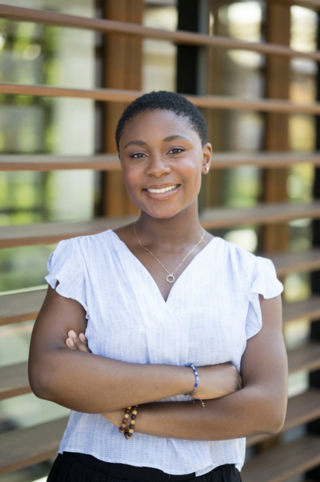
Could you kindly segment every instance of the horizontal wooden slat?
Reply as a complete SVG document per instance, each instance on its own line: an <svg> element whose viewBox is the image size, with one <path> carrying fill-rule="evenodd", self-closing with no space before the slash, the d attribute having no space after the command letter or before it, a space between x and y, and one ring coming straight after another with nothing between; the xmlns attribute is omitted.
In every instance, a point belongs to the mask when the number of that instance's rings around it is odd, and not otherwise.
<svg viewBox="0 0 320 482"><path fill-rule="evenodd" d="M290 322L304 318L308 318L311 322L315 320L320 319L320 296L313 296L308 299L302 301L287 303L283 303L283 319L284 323Z"/></svg>
<svg viewBox="0 0 320 482"><path fill-rule="evenodd" d="M0 436L0 475L21 469L28 466L39 463L43 461L56 456L60 441L66 426L68 417L63 418L32 427L3 433Z"/></svg>
<svg viewBox="0 0 320 482"><path fill-rule="evenodd" d="M5 295L0 297L0 326L10 324L34 320L37 316L46 294L47 289L42 289L35 291ZM306 318L312 321L320 318L320 296L314 296L306 300L289 303L283 303L283 319L284 323L290 322L304 318Z"/></svg>
<svg viewBox="0 0 320 482"><path fill-rule="evenodd" d="M291 374L303 370L308 371L312 371L316 370L320 368L320 343L313 342L309 342L297 348L288 351L288 357L289 373Z"/></svg>
<svg viewBox="0 0 320 482"><path fill-rule="evenodd" d="M297 252L293 252L274 254L271 253L267 255L273 262L275 266L278 276L284 276L291 272L297 272L310 271L320 269L320 249L314 248L306 251Z"/></svg>
<svg viewBox="0 0 320 482"><path fill-rule="evenodd" d="M43 171L62 170L85 169L108 171L113 171L121 169L119 158L116 154L106 154L87 156L61 156L36 154L34 155L0 155L0 171ZM320 164L320 154L319 156L319 166Z"/></svg>
<svg viewBox="0 0 320 482"><path fill-rule="evenodd" d="M104 231L108 229L115 229L133 221L135 218L122 217L120 218L98 218L93 220L81 222L67 222L43 223L24 225L4 226L0 227L0 248L19 246L56 243L60 240L78 236L93 234Z"/></svg>
<svg viewBox="0 0 320 482"><path fill-rule="evenodd" d="M119 158L116 154L98 154L90 156L64 156L37 154L31 155L5 155L0 155L0 171L45 171L75 169L86 169L106 171L121 170ZM296 164L311 164L316 166L320 166L320 152L309 153L303 152L299 153L287 152L268 152L247 153L219 152L221 153L214 153L212 157L211 168L214 169L240 167L249 165L259 168L264 168L268 167L279 168Z"/></svg>
<svg viewBox="0 0 320 482"><path fill-rule="evenodd" d="M0 400L10 398L24 393L28 393L31 391L28 383L27 372L27 363L21 363L0 368ZM312 371L320 368L320 343L310 342L302 346L288 352L289 369L289 373L293 373L302 370Z"/></svg>
<svg viewBox="0 0 320 482"><path fill-rule="evenodd" d="M0 296L0 326L5 325L33 320L37 317L40 308L45 298L46 290L40 289L42 290L31 291L29 292L12 294Z"/></svg>
<svg viewBox="0 0 320 482"><path fill-rule="evenodd" d="M295 6L295 5L316 10L320 10L320 0L266 0L268 4L269 3L280 3Z"/></svg>
<svg viewBox="0 0 320 482"><path fill-rule="evenodd" d="M128 223L134 221L132 217L122 218L98 218L93 220L81 222L65 222L43 223L23 225L4 226L0 227L0 248L19 246L56 243L60 240L83 235L87 235L97 233L109 229L115 229ZM315 202L302 204L286 203L276 203L260 205L250 208L237 209L231 208L218 208L204 211L200 217L202 226L206 229L215 229L225 227L238 226L244 224L266 224L283 222L298 218L320 218L320 201L313 201Z"/></svg>
<svg viewBox="0 0 320 482"><path fill-rule="evenodd" d="M307 435L295 441L284 445L275 447L261 454L256 455L245 464L241 475L243 482L282 482L296 475L304 472L316 466L320 463L320 437Z"/></svg>
<svg viewBox="0 0 320 482"><path fill-rule="evenodd" d="M237 226L243 224L264 224L284 222L294 219L309 218L318 218L320 214L320 201L313 201L315 202L302 204L288 203L274 203L259 205L254 207L241 209L227 208L221 208L209 209L201 213L201 224L206 229L213 229L232 226Z"/></svg>
<svg viewBox="0 0 320 482"><path fill-rule="evenodd" d="M265 55L275 55L289 57L295 57L308 58L316 61L320 61L320 52L311 52L297 51L285 46L258 42L251 42L213 35L198 34L185 31L172 31L145 27L137 24L69 15L52 12L31 9L16 7L0 4L0 16L17 20L31 21L49 25L86 29L106 33L115 33L129 35L133 35L140 38L145 38L171 41L177 44L188 45L205 46L226 49L237 49L253 51Z"/></svg>
<svg viewBox="0 0 320 482"><path fill-rule="evenodd" d="M0 400L2 400L28 393L31 391L29 384L28 377L28 373L27 362L15 364L3 367L0 367Z"/></svg>
<svg viewBox="0 0 320 482"><path fill-rule="evenodd" d="M316 114L320 114L320 103L295 103L283 100L263 99L258 99L254 100L235 97L213 96L197 96L185 95L186 98L198 107L207 108L217 108L231 110L248 110L270 112L303 113ZM89 90L47 86L41 85L30 85L6 83L0 83L0 93L7 94L36 96L59 97L77 98L113 102L131 102L144 93L139 91L108 89L95 89Z"/></svg>
<svg viewBox="0 0 320 482"><path fill-rule="evenodd" d="M286 417L282 433L290 429L306 423L320 417L320 390L310 389L305 392L289 399ZM257 435L247 438L247 447L263 441L271 437L268 435Z"/></svg>

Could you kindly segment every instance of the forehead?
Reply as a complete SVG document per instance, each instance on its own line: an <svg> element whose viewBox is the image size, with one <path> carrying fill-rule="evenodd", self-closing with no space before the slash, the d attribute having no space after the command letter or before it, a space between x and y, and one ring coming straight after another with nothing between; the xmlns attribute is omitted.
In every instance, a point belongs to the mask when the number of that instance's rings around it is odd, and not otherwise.
<svg viewBox="0 0 320 482"><path fill-rule="evenodd" d="M131 138L140 139L147 137L162 137L163 139L171 135L184 135L188 132L188 136L200 138L197 132L194 130L188 117L178 115L171 111L167 110L147 110L136 115L126 123L120 142L131 140Z"/></svg>

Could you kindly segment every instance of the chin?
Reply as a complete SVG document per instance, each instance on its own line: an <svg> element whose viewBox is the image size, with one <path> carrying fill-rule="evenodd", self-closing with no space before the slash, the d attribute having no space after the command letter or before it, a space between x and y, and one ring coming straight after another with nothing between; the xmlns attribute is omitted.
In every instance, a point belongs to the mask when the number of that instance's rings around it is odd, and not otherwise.
<svg viewBox="0 0 320 482"><path fill-rule="evenodd" d="M142 206L141 211L142 211L149 216L155 219L162 219L164 220L173 218L178 215L184 211L185 211L186 207L183 207L179 209L144 209Z"/></svg>
<svg viewBox="0 0 320 482"><path fill-rule="evenodd" d="M155 219L169 219L175 217L180 212L168 213L156 213L152 212L144 211L146 214Z"/></svg>

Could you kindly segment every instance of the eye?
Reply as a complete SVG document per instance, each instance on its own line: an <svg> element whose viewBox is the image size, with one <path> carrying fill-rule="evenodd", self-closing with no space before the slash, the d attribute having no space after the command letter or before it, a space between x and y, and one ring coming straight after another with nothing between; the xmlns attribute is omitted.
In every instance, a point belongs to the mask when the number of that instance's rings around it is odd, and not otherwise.
<svg viewBox="0 0 320 482"><path fill-rule="evenodd" d="M184 149L180 148L174 148L170 150L169 153L170 154L180 154L185 151Z"/></svg>
<svg viewBox="0 0 320 482"><path fill-rule="evenodd" d="M136 153L129 156L133 159L141 159L146 155L142 153Z"/></svg>

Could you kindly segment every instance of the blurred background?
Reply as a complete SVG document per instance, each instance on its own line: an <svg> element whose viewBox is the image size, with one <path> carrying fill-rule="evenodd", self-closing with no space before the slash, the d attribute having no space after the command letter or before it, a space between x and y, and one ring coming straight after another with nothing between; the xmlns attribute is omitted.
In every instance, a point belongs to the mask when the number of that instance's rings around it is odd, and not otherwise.
<svg viewBox="0 0 320 482"><path fill-rule="evenodd" d="M284 56L267 57L256 51L184 45L171 41L144 39L58 26L0 16L0 83L42 85L77 89L116 88L141 91L168 90L185 94L230 97L250 101L272 98L303 104L317 102L318 65L314 59ZM127 199L119 171L91 169L29 170L1 168L1 162L40 155L81 158L116 152L113 137L114 129L125 103L105 103L88 99L2 93L0 85L0 237L9 227L39 223L89 221L97 217L133 215L137 212ZM215 159L241 154L244 161L225 168L213 168L205 179L200 196L200 211L206 213L217 208L248 209L272 202L305 205L313 202L316 188L315 161L304 162L305 158L316 151L317 135L317 119L314 113L279 113L245 109L201 108L207 121ZM164 0L62 0L11 0L0 4L72 15L137 23L156 29L193 31L207 35L252 42L266 42L285 45L301 52L317 52L318 13L315 2L300 2L296 5L258 1ZM299 253L312 251L318 227L309 216L297 217L274 225L250 221L212 229L212 233L256 253L272 257L273 253ZM56 244L7 245L0 250L0 308L11 296L41 291L45 288L46 262ZM4 444L8 433L36 426L68 415L68 410L26 393L0 401L0 435ZM29 321L0 325L0 369L26 362L33 322ZM285 287L283 298L286 304L309 300L318 289L309 269L293 269L280 275ZM318 433L306 415L279 436L251 445L248 449L248 460L300 439L308 432ZM310 316L303 312L300 317L286 323L284 329L288 350L294 351L306 345L312 338ZM31 482L45 478L52 463L52 458L0 476L0 482ZM267 477L263 481L306 481L306 471L313 469L308 480L320 480L319 469L320 459L313 458L309 465L301 465L293 472ZM309 366L304 365L290 375L289 397L306 393L313 384ZM259 155L266 152L289 153L303 160L275 169L262 163ZM246 156L257 160L246 165Z"/></svg>

